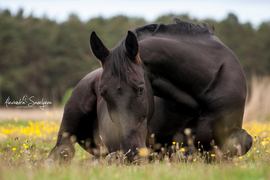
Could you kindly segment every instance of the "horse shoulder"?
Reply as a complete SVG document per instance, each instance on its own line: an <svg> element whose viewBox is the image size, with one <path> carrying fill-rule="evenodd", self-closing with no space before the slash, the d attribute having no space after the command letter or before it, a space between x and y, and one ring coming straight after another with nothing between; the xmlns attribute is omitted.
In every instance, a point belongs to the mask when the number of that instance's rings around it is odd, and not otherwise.
<svg viewBox="0 0 270 180"><path fill-rule="evenodd" d="M98 84L99 78L102 73L102 69L100 68L89 73L82 79L79 82L75 87L70 98L65 107L65 109L70 109L74 110L79 111L84 114L88 114L92 112L96 113L96 104L97 98Z"/></svg>

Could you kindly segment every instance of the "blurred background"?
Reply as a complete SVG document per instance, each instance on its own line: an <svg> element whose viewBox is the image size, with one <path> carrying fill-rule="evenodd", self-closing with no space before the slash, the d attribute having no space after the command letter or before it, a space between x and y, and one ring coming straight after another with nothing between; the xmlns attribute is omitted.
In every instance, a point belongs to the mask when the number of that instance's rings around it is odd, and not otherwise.
<svg viewBox="0 0 270 180"><path fill-rule="evenodd" d="M109 1L101 0L94 0L90 1L82 0L48 0L44 1L32 0L1 0L0 5L0 106L6 110L6 114L14 116L14 112L9 112L10 108L5 108L5 102L8 97L17 100L25 95L43 98L53 102L52 107L62 107L68 98L73 88L83 76L99 66L89 48L89 37L91 32L95 30L108 47L112 47L125 36L127 30L150 23L172 23L175 16L183 20L198 23L207 23L215 28L215 34L229 47L237 54L247 76L249 87L249 98L246 113L249 119L270 119L269 113L270 105L270 15L270 1L236 0L221 1L207 0L203 1L195 0L186 1L176 0L164 1L158 0L138 1L116 0Z"/></svg>

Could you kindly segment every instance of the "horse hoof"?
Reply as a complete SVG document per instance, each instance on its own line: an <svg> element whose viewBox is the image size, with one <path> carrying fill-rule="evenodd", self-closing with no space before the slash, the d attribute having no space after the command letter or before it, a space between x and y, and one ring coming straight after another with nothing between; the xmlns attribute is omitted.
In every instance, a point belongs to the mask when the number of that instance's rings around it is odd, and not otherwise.
<svg viewBox="0 0 270 180"><path fill-rule="evenodd" d="M49 156L47 160L48 162L49 163L54 162L58 162L59 164L70 163L71 160L74 156L75 152L74 148L69 146L63 145L61 146L59 146L54 149Z"/></svg>
<svg viewBox="0 0 270 180"><path fill-rule="evenodd" d="M225 155L230 156L241 156L247 153L251 147L252 145L253 140L251 136L243 129L242 129L232 133L226 140L222 148L222 152L223 151Z"/></svg>

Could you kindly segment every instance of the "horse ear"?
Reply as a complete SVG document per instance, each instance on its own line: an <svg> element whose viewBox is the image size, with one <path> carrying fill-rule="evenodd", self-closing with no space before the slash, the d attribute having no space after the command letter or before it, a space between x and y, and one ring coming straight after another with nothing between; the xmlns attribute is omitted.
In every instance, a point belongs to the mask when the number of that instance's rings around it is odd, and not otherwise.
<svg viewBox="0 0 270 180"><path fill-rule="evenodd" d="M128 57L132 60L135 60L138 53L138 42L136 36L133 32L129 31L128 32L125 42L125 45Z"/></svg>
<svg viewBox="0 0 270 180"><path fill-rule="evenodd" d="M105 46L100 39L96 34L94 31L91 33L90 40L90 45L93 53L103 64L105 60L105 59L109 54L110 52L109 51Z"/></svg>

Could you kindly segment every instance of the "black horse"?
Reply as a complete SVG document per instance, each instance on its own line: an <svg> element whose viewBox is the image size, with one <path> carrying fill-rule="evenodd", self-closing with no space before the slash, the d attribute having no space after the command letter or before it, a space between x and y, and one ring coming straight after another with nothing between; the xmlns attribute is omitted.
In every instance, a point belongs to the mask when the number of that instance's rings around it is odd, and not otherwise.
<svg viewBox="0 0 270 180"><path fill-rule="evenodd" d="M147 25L129 32L126 38L112 50L108 50L94 32L91 35L90 42L93 53L102 63L102 68L89 74L79 82L66 106L56 145L50 153L51 158L73 157L74 151L73 143L77 142L91 154L101 145L105 145L109 152L122 150L132 156L136 153L137 148L146 146L147 135L154 133L158 142L165 143L170 143L176 134L183 133L184 128L191 128L193 136L207 151L211 148L210 143L215 143L225 153L232 155L243 155L249 150L252 144L252 138L242 127L242 122L246 96L246 83L244 75L236 57L231 50L218 39L207 26L196 25L178 20L177 23L168 25L158 24ZM157 96L154 101L153 95Z"/></svg>

